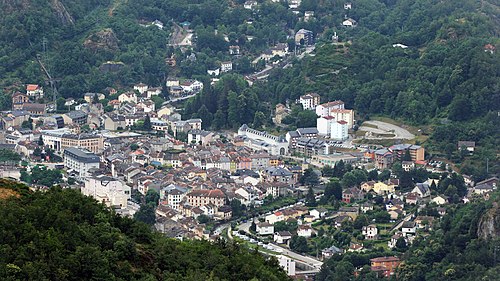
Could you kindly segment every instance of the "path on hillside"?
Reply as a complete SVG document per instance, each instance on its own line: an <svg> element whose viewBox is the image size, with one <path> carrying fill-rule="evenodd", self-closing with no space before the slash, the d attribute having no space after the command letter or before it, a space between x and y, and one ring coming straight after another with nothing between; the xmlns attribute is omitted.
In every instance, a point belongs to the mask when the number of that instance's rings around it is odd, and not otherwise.
<svg viewBox="0 0 500 281"><path fill-rule="evenodd" d="M366 136L363 138L370 139L405 139L409 140L415 138L415 136L407 130L403 128L396 125L385 122L379 121L365 121L359 129L359 131L363 131L368 132L375 134L387 134L387 135L391 134L394 136ZM372 125L370 126L364 126L366 125Z"/></svg>

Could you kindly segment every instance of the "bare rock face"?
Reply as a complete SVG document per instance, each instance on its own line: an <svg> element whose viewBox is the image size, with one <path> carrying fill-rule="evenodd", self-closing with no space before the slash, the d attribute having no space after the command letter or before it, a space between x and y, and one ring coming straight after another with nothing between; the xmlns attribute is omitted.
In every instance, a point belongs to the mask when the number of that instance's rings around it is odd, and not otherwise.
<svg viewBox="0 0 500 281"><path fill-rule="evenodd" d="M477 234L480 239L494 239L500 237L500 208L498 202L494 202L492 208L487 211L481 218L478 228Z"/></svg>
<svg viewBox="0 0 500 281"><path fill-rule="evenodd" d="M56 15L63 25L74 25L74 20L70 13L67 10L63 3L58 0L51 0L51 5Z"/></svg>
<svg viewBox="0 0 500 281"><path fill-rule="evenodd" d="M118 50L118 40L115 34L111 28L107 28L90 35L90 36L85 39L84 43L84 47L94 51L105 50L110 51L114 51Z"/></svg>

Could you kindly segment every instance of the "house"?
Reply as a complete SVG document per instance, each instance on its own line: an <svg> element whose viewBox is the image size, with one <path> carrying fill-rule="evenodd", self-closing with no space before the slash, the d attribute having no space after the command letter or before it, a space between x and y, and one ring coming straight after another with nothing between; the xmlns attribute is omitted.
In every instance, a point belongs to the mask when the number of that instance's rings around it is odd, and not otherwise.
<svg viewBox="0 0 500 281"><path fill-rule="evenodd" d="M179 86L181 87L183 92L186 93L196 93L202 90L203 88L203 83L199 81L195 80L186 80L182 82L181 82ZM172 88L169 90L171 91L174 89Z"/></svg>
<svg viewBox="0 0 500 281"><path fill-rule="evenodd" d="M297 31L295 35L295 45L298 46L309 46L314 45L314 35L312 31L304 29L301 29Z"/></svg>
<svg viewBox="0 0 500 281"><path fill-rule="evenodd" d="M137 95L133 92L127 92L120 94L118 97L119 102L122 103L128 102L137 103Z"/></svg>
<svg viewBox="0 0 500 281"><path fill-rule="evenodd" d="M331 247L323 249L322 252L322 259L324 260L330 258L335 255L344 253L343 252L343 250L333 245Z"/></svg>
<svg viewBox="0 0 500 281"><path fill-rule="evenodd" d="M212 190L206 190L200 189L202 190L193 190L186 195L186 200L190 205L195 206L204 206L210 204L214 204L217 208L223 206L225 202L225 195L222 191L218 189Z"/></svg>
<svg viewBox="0 0 500 281"><path fill-rule="evenodd" d="M170 88L171 87L176 86L180 86L180 82L178 78L172 77L168 77L166 81L166 84L165 85Z"/></svg>
<svg viewBox="0 0 500 281"><path fill-rule="evenodd" d="M269 235L274 233L274 225L267 222L263 222L261 223L257 223L256 226L256 232L260 235Z"/></svg>
<svg viewBox="0 0 500 281"><path fill-rule="evenodd" d="M475 142L473 141L458 141L458 150L462 150L464 149L471 153L473 153L475 149Z"/></svg>
<svg viewBox="0 0 500 281"><path fill-rule="evenodd" d="M352 27L350 28L356 27L357 23L354 19L350 18L348 18L346 19L342 22L342 25L345 27Z"/></svg>
<svg viewBox="0 0 500 281"><path fill-rule="evenodd" d="M309 225L299 225L297 231L297 235L301 237L305 237L308 238L312 236L312 231L313 233L312 227Z"/></svg>
<svg viewBox="0 0 500 281"><path fill-rule="evenodd" d="M366 202L362 204L361 204L360 208L363 213L370 212L368 211L373 211L373 204Z"/></svg>
<svg viewBox="0 0 500 281"><path fill-rule="evenodd" d="M340 209L339 207L338 214L340 215L344 215L348 216L354 220L356 219L359 214L359 208L357 207L341 207Z"/></svg>
<svg viewBox="0 0 500 281"><path fill-rule="evenodd" d="M448 199L444 196L442 195L438 195L440 196L437 196L431 199L431 202L436 203L438 205L443 205L448 203Z"/></svg>
<svg viewBox="0 0 500 281"><path fill-rule="evenodd" d="M404 171L408 172L415 168L415 163L411 161L403 161L401 162L402 168Z"/></svg>
<svg viewBox="0 0 500 281"><path fill-rule="evenodd" d="M94 101L101 100L105 98L105 95L101 93L85 93L84 96L84 100L88 103L93 103Z"/></svg>
<svg viewBox="0 0 500 281"><path fill-rule="evenodd" d="M415 236L416 232L416 223L413 221L404 221L402 227L401 231L405 237L410 236Z"/></svg>
<svg viewBox="0 0 500 281"><path fill-rule="evenodd" d="M288 169L282 167L278 167L270 166L261 172L261 174L263 181L268 182L279 182L291 184L294 184L295 182L293 175Z"/></svg>
<svg viewBox="0 0 500 281"><path fill-rule="evenodd" d="M207 69L207 74L211 76L219 76L220 72L220 68L215 68L217 69Z"/></svg>
<svg viewBox="0 0 500 281"><path fill-rule="evenodd" d="M134 90L139 92L140 94L144 94L148 89L148 85L147 85L143 83L139 83L139 84L133 86L133 88Z"/></svg>
<svg viewBox="0 0 500 281"><path fill-rule="evenodd" d="M224 61L226 62L221 62L221 66L220 68L222 73L223 73L227 72L232 71L233 67L233 65L231 61Z"/></svg>
<svg viewBox="0 0 500 281"><path fill-rule="evenodd" d="M417 183L416 185L411 192L416 194L421 198L425 198L430 196L431 195L431 191L429 185L426 183Z"/></svg>
<svg viewBox="0 0 500 281"><path fill-rule="evenodd" d="M23 110L23 105L30 102L29 96L20 92L17 92L12 95L12 109L15 110Z"/></svg>
<svg viewBox="0 0 500 281"><path fill-rule="evenodd" d="M394 235L392 235L390 240L388 242L388 247L391 249L395 248L398 240L399 240L402 236L404 240L405 239L406 243L407 238L404 237L402 232L397 231Z"/></svg>
<svg viewBox="0 0 500 281"><path fill-rule="evenodd" d="M123 115L105 115L104 118L104 126L105 130L109 130L114 131L119 129L123 129L126 127L125 118Z"/></svg>
<svg viewBox="0 0 500 281"><path fill-rule="evenodd" d="M31 97L39 98L43 97L44 94L43 87L40 86L36 84L28 84L26 87L26 94Z"/></svg>
<svg viewBox="0 0 500 281"><path fill-rule="evenodd" d="M366 182L361 185L361 189L365 192L373 191L375 193L380 195L385 194L394 193L396 185L391 184L387 184L383 182L378 182L368 181L370 182Z"/></svg>
<svg viewBox="0 0 500 281"><path fill-rule="evenodd" d="M281 57L285 57L288 53L288 44L286 43L278 43L278 44L270 49L272 57L277 57L275 56Z"/></svg>
<svg viewBox="0 0 500 281"><path fill-rule="evenodd" d="M47 106L46 104L34 103L24 103L22 106L22 110L25 111L26 111L32 115L35 116L45 115L47 111Z"/></svg>
<svg viewBox="0 0 500 281"><path fill-rule="evenodd" d="M435 218L431 216L417 216L414 221L415 222L418 229L420 229L431 230Z"/></svg>
<svg viewBox="0 0 500 281"><path fill-rule="evenodd" d="M318 105L319 105L320 101L320 95L319 95L316 93L308 93L299 97L299 103L302 104L304 110L315 110Z"/></svg>
<svg viewBox="0 0 500 281"><path fill-rule="evenodd" d="M276 243L280 244L284 244L286 243L292 238L292 234L288 231L282 231L274 233L273 239Z"/></svg>
<svg viewBox="0 0 500 281"><path fill-rule="evenodd" d="M411 192L412 193L408 193L405 197L405 202L408 204L412 205L416 205L418 202L419 197L422 198L417 193Z"/></svg>
<svg viewBox="0 0 500 281"><path fill-rule="evenodd" d="M391 45L395 48L407 49L408 47L409 46L400 43L396 43L396 44Z"/></svg>
<svg viewBox="0 0 500 281"><path fill-rule="evenodd" d="M343 6L345 10L349 10L352 9L352 3L350 2L345 2Z"/></svg>
<svg viewBox="0 0 500 281"><path fill-rule="evenodd" d="M377 225L371 224L370 225L362 227L362 234L365 238L367 240L376 240L378 237L378 230L376 226Z"/></svg>
<svg viewBox="0 0 500 281"><path fill-rule="evenodd" d="M265 217L265 221L271 224L273 224L277 222L282 221L285 219L283 213L278 211L272 214L268 215Z"/></svg>
<svg viewBox="0 0 500 281"><path fill-rule="evenodd" d="M252 10L256 8L258 4L257 1L251 0L249 0L244 2L244 8L247 9Z"/></svg>
<svg viewBox="0 0 500 281"><path fill-rule="evenodd" d="M376 272L378 277L386 277L386 278L391 276L394 275L397 268L401 262L399 258L397 257L380 257L376 258L370 259L371 267L371 271Z"/></svg>
<svg viewBox="0 0 500 281"><path fill-rule="evenodd" d="M484 52L490 52L488 53L493 54L495 52L496 48L494 45L490 44L486 44L484 47Z"/></svg>
<svg viewBox="0 0 500 281"><path fill-rule="evenodd" d="M363 192L359 189L355 187L350 187L352 188L344 189L342 192L342 202L349 203L350 203L354 202L358 200L362 200L364 197L364 196Z"/></svg>
<svg viewBox="0 0 500 281"><path fill-rule="evenodd" d="M236 45L232 45L230 46L229 47L229 54L232 55L240 55L240 47Z"/></svg>
<svg viewBox="0 0 500 281"><path fill-rule="evenodd" d="M227 220L231 219L232 215L232 210L231 206L227 205L222 205L224 206L219 207L216 212L215 215L216 218L220 220ZM274 229L273 230L274 232Z"/></svg>

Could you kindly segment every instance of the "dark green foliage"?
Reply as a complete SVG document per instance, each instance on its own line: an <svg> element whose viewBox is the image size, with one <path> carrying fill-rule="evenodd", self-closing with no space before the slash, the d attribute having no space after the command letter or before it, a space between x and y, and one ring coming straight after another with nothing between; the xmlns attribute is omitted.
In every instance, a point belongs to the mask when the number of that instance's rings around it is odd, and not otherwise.
<svg viewBox="0 0 500 281"><path fill-rule="evenodd" d="M296 235L293 235L291 239L289 243L291 243L289 245L292 250L300 253L304 253L308 251L309 247L308 249L307 239L304 237Z"/></svg>
<svg viewBox="0 0 500 281"><path fill-rule="evenodd" d="M241 205L241 201L237 199L233 199L230 203L231 208L232 212L232 217L234 218L238 218L244 215L246 210L246 206L242 204Z"/></svg>
<svg viewBox="0 0 500 281"><path fill-rule="evenodd" d="M150 116L147 113L142 127L142 129L146 131L150 131L152 129Z"/></svg>
<svg viewBox="0 0 500 281"><path fill-rule="evenodd" d="M310 186L314 186L318 184L319 184L319 177L316 173L312 168L307 168L309 169L306 169L301 177L300 176L299 182L304 185Z"/></svg>
<svg viewBox="0 0 500 281"><path fill-rule="evenodd" d="M54 188L44 193L39 192L26 194L28 188L24 187L23 196L0 202L0 235L0 280L192 280L237 280L250 280L255 277L261 280L289 280L284 271L279 268L276 260L267 258L236 245L223 242L213 244L207 241L181 241L166 238L152 232L147 226L132 219L117 216L91 198L83 196L76 190ZM2 186L21 191L16 183L2 182Z"/></svg>
<svg viewBox="0 0 500 281"><path fill-rule="evenodd" d="M306 206L311 207L315 207L317 204L315 197L315 195L313 191L312 187L309 187L308 191L305 198L306 202L305 201Z"/></svg>
<svg viewBox="0 0 500 281"><path fill-rule="evenodd" d="M17 162L21 160L21 156L17 153L11 150L7 149L0 149L0 162L13 162L13 163Z"/></svg>
<svg viewBox="0 0 500 281"><path fill-rule="evenodd" d="M21 175L20 179L25 182L30 184L41 185L45 186L50 187L59 183L62 181L62 175L60 170L54 169L49 169L45 166L41 165L37 165L32 168L30 172L27 172L25 169L21 170Z"/></svg>
<svg viewBox="0 0 500 281"><path fill-rule="evenodd" d="M160 195L157 191L153 189L149 189L146 194L145 197L145 202L146 204L150 204L150 203L154 205L154 206L158 206L159 201L160 197Z"/></svg>

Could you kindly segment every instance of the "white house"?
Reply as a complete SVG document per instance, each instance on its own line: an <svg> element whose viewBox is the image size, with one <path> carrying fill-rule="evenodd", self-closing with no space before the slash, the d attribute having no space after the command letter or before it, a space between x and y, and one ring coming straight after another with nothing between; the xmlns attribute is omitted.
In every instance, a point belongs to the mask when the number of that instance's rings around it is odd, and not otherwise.
<svg viewBox="0 0 500 281"><path fill-rule="evenodd" d="M282 231L274 233L273 239L276 243L281 244L287 243L292 237L292 234L288 231Z"/></svg>
<svg viewBox="0 0 500 281"><path fill-rule="evenodd" d="M183 92L188 93L198 92L202 90L203 88L203 83L199 81L195 80L187 80L180 83L180 87L181 87Z"/></svg>
<svg viewBox="0 0 500 281"><path fill-rule="evenodd" d="M308 93L299 97L299 103L302 104L304 110L315 110L315 108L319 105L320 101L320 95L316 93Z"/></svg>
<svg viewBox="0 0 500 281"><path fill-rule="evenodd" d="M315 219L319 219L320 217L320 212L316 209L312 209L314 210L309 211L309 214L315 218Z"/></svg>
<svg viewBox="0 0 500 281"><path fill-rule="evenodd" d="M417 183L413 190L410 192L418 194L419 197L423 198L427 197L431 195L431 192L428 184L426 183Z"/></svg>
<svg viewBox="0 0 500 281"><path fill-rule="evenodd" d="M268 215L265 217L265 221L271 224L273 224L277 222L285 220L284 219L284 217L282 213L280 212L275 212L275 213Z"/></svg>
<svg viewBox="0 0 500 281"><path fill-rule="evenodd" d="M349 10L352 9L352 3L351 2L348 2L344 3L344 8L345 10Z"/></svg>
<svg viewBox="0 0 500 281"><path fill-rule="evenodd" d="M207 70L207 74L211 76L219 76L220 72L220 68L215 68L217 69L209 69Z"/></svg>
<svg viewBox="0 0 500 281"><path fill-rule="evenodd" d="M256 232L260 235L269 235L274 233L274 225L267 222L262 222L264 223L257 223L256 226Z"/></svg>
<svg viewBox="0 0 500 281"><path fill-rule="evenodd" d="M318 135L325 136L330 136L333 123L335 123L335 121L334 117L330 116L322 116L317 119L317 125Z"/></svg>
<svg viewBox="0 0 500 281"><path fill-rule="evenodd" d="M36 84L28 84L26 87L26 94L31 97L43 97L44 92L43 91L43 87L40 86Z"/></svg>
<svg viewBox="0 0 500 281"><path fill-rule="evenodd" d="M308 238L312 236L312 231L313 231L311 226L309 225L299 225L297 231L297 235L299 236Z"/></svg>
<svg viewBox="0 0 500 281"><path fill-rule="evenodd" d="M332 122L331 131L331 138L335 140L338 140L343 141L347 139L348 139L348 124L347 122L343 120L338 120L340 121Z"/></svg>
<svg viewBox="0 0 500 281"><path fill-rule="evenodd" d="M245 1L244 4L244 8L247 9L251 10L255 8L257 5L258 4L257 1L251 0L247 1Z"/></svg>
<svg viewBox="0 0 500 281"><path fill-rule="evenodd" d="M223 73L231 71L233 69L233 65L231 61L227 61L225 62L221 62L221 72Z"/></svg>
<svg viewBox="0 0 500 281"><path fill-rule="evenodd" d="M135 93L131 92L127 92L123 93L118 96L118 100L120 103L129 102L137 103L137 95Z"/></svg>
<svg viewBox="0 0 500 281"><path fill-rule="evenodd" d="M447 199L442 196L439 196L435 197L430 201L437 204L438 205L443 205L447 203L448 202Z"/></svg>
<svg viewBox="0 0 500 281"><path fill-rule="evenodd" d="M412 221L404 221L402 227L402 232L405 237L410 236L415 236L416 232L416 223Z"/></svg>
<svg viewBox="0 0 500 281"><path fill-rule="evenodd" d="M354 19L349 18L345 20L342 23L343 26L346 27L355 27L357 23L356 22Z"/></svg>
<svg viewBox="0 0 500 281"><path fill-rule="evenodd" d="M376 226L377 225L372 224L371 225L365 226L363 226L362 231L362 235L364 235L365 239L368 240L374 240L378 238L378 230Z"/></svg>
<svg viewBox="0 0 500 281"><path fill-rule="evenodd" d="M141 94L144 94L148 89L148 85L147 85L143 83L139 83L139 84L133 86L133 89L137 91Z"/></svg>
<svg viewBox="0 0 500 281"><path fill-rule="evenodd" d="M87 196L92 196L93 198L109 207L115 206L119 206L121 208L126 208L128 199L130 199L131 195L131 188L123 182L115 178L103 175L99 175L101 176L91 177L86 179L85 184L81 189L81 193Z"/></svg>

